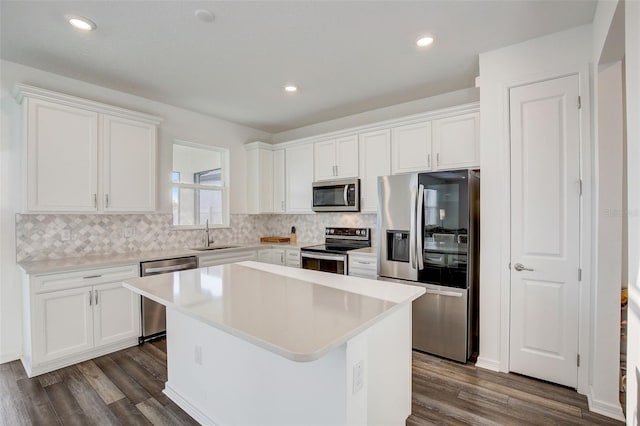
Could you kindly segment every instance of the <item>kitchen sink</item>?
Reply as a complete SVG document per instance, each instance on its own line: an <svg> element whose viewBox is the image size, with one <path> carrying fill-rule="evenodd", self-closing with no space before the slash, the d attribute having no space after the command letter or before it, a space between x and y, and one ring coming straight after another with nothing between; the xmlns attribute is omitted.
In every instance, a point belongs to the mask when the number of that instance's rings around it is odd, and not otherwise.
<svg viewBox="0 0 640 426"><path fill-rule="evenodd" d="M229 245L227 246L215 246L205 247L191 248L191 250L200 251L209 251L220 250L224 249L237 248L241 246L233 245Z"/></svg>

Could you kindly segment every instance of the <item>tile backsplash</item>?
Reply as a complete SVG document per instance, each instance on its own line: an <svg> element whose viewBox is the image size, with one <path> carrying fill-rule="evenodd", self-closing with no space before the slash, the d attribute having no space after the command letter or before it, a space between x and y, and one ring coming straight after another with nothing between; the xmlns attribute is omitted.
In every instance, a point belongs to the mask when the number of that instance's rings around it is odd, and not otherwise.
<svg viewBox="0 0 640 426"><path fill-rule="evenodd" d="M198 246L202 244L203 232L199 230L177 230L172 227L172 214L124 214L114 215L78 214L16 214L16 256L18 262L28 260L40 260L154 250L175 249ZM324 213L303 215L254 215L234 214L230 215L230 228L211 229L212 237L216 243L238 243L258 241L259 237L271 235L288 236L292 225L296 226L298 242L322 242L324 238L324 227L329 226L356 227L372 227L372 241L375 246L375 236L376 214L358 214ZM125 231L133 231L131 235L125 237Z"/></svg>

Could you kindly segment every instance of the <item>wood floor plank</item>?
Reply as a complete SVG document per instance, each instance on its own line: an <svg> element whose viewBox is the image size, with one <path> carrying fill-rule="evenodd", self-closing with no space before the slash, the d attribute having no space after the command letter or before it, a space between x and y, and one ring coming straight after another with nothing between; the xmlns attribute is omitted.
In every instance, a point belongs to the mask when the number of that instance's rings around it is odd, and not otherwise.
<svg viewBox="0 0 640 426"><path fill-rule="evenodd" d="M121 390L116 386L92 360L90 360L76 365L80 373L84 376L91 386L104 402L107 405L119 400L125 397Z"/></svg>
<svg viewBox="0 0 640 426"><path fill-rule="evenodd" d="M94 359L95 363L103 372L118 388L134 405L142 401L149 399L151 395L126 373L108 356L105 356Z"/></svg>
<svg viewBox="0 0 640 426"><path fill-rule="evenodd" d="M62 381L62 378L58 371L55 371L47 373L36 377L40 383L42 387L46 387L53 384L58 383Z"/></svg>
<svg viewBox="0 0 640 426"><path fill-rule="evenodd" d="M59 382L46 387L45 391L58 417L64 425L73 425L84 426L94 424L85 414L73 395L64 382Z"/></svg>
<svg viewBox="0 0 640 426"><path fill-rule="evenodd" d="M156 358L136 346L123 351L124 354L128 356L150 373L157 379L163 382L167 382L167 374L166 363L162 363Z"/></svg>
<svg viewBox="0 0 640 426"><path fill-rule="evenodd" d="M28 377L23 365L21 361L20 360L16 360L9 363L11 367L14 377L15 381Z"/></svg>
<svg viewBox="0 0 640 426"><path fill-rule="evenodd" d="M33 424L62 424L56 413L44 389L38 380L31 380L27 378L17 380L16 384L19 388L29 414L29 421Z"/></svg>
<svg viewBox="0 0 640 426"><path fill-rule="evenodd" d="M13 426L16 425L29 425L29 413L23 398L15 380L11 365L7 364L0 364L0 421L4 424Z"/></svg>
<svg viewBox="0 0 640 426"><path fill-rule="evenodd" d="M143 388L154 398L164 405L165 401L169 399L162 393L165 384L154 377L133 360L121 352L118 352L110 355L110 357L126 374Z"/></svg>
<svg viewBox="0 0 640 426"><path fill-rule="evenodd" d="M98 419L97 424L108 426L118 426L120 423L117 418L108 407L102 398L94 389L89 382L76 366L72 366L64 369L62 374L66 385L86 416L91 419Z"/></svg>
<svg viewBox="0 0 640 426"><path fill-rule="evenodd" d="M179 418L169 411L165 410L163 405L153 398L148 399L135 405L149 421L155 426L168 426L185 425Z"/></svg>
<svg viewBox="0 0 640 426"><path fill-rule="evenodd" d="M167 357L166 350L164 351L160 349L153 344L146 343L138 347L143 351L154 357L163 364L166 365L167 363Z"/></svg>
<svg viewBox="0 0 640 426"><path fill-rule="evenodd" d="M117 401L109 405L109 408L124 426L138 426L153 425L147 419L128 399L124 398Z"/></svg>

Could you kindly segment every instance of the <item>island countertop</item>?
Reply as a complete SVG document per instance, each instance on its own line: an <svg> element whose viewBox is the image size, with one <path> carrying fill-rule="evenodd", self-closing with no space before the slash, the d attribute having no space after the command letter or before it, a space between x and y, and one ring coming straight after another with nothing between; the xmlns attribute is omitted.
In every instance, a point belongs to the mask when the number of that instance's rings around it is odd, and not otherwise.
<svg viewBox="0 0 640 426"><path fill-rule="evenodd" d="M124 286L171 309L175 309L202 322L291 360L301 362L313 361L321 357L424 293L424 289L420 287L359 278L249 261L126 280Z"/></svg>

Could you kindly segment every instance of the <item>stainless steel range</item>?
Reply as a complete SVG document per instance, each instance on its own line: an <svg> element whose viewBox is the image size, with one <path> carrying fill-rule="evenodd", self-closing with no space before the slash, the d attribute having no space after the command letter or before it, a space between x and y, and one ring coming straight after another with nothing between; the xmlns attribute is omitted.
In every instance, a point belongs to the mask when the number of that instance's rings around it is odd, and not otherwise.
<svg viewBox="0 0 640 426"><path fill-rule="evenodd" d="M348 274L348 251L371 246L371 237L370 228L345 228L327 227L325 230L325 244L305 247L301 248L302 268L346 275Z"/></svg>

